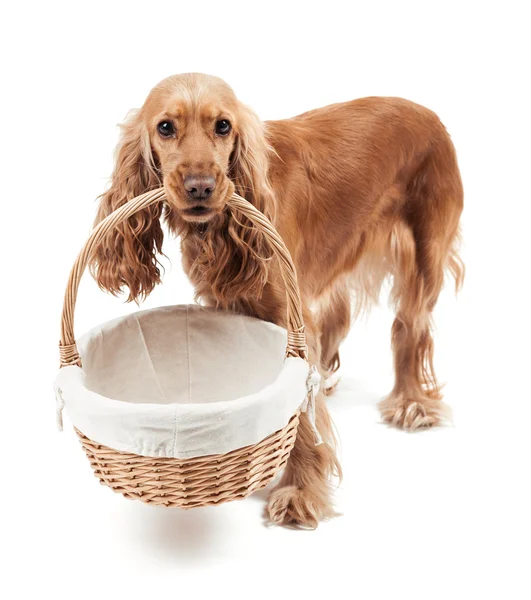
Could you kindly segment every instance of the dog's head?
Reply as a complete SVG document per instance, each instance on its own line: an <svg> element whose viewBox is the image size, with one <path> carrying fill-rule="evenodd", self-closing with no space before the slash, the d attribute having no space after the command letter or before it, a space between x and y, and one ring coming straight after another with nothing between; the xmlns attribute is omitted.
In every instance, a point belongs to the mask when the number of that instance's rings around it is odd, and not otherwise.
<svg viewBox="0 0 531 600"><path fill-rule="evenodd" d="M235 191L233 181L253 192L256 185L260 186L260 175L264 175L267 168L266 160L267 148L263 133L263 125L253 112L238 101L231 88L219 78L197 74L186 74L168 78L155 87L151 92L142 108L135 117L133 126L143 145L143 154L162 178L169 204L186 221L205 222L224 209L226 199Z"/></svg>
<svg viewBox="0 0 531 600"><path fill-rule="evenodd" d="M109 190L102 196L96 223L133 197L164 185L168 206L168 220L171 227L178 230L214 221L218 224L226 223L224 209L228 198L236 191L261 210L265 209L267 197L272 195L268 179L268 159L270 148L264 134L264 125L250 109L238 101L232 89L219 78L200 74L183 74L167 78L153 88L141 109L134 111L122 127L122 135L117 150L115 167ZM93 271L101 287L117 294L125 284L130 290L130 299L148 295L160 278L157 256L161 249L163 233L160 226L161 206L154 206L137 213L107 238L95 257Z"/></svg>

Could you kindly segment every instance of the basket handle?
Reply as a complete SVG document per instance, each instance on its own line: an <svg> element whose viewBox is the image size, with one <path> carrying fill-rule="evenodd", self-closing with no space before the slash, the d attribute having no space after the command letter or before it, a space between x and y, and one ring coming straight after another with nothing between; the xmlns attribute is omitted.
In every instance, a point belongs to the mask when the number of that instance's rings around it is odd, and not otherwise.
<svg viewBox="0 0 531 600"><path fill-rule="evenodd" d="M74 336L74 314L80 280L95 250L111 229L115 227L137 212L165 199L164 188L145 193L129 201L109 215L96 226L77 257L69 276L64 298L61 326L60 351L60 367L74 365L81 366L81 361ZM227 203L229 208L246 216L264 235L274 254L278 257L282 277L286 288L287 306L287 322L288 338L286 356L307 358L307 350L300 296L295 268L291 256L282 239L267 217L241 196L234 194Z"/></svg>

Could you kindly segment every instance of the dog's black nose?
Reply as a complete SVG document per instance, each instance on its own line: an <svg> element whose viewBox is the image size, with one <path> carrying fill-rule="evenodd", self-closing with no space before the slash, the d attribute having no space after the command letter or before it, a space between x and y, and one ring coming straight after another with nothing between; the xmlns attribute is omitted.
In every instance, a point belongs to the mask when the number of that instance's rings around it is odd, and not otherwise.
<svg viewBox="0 0 531 600"><path fill-rule="evenodd" d="M196 200L205 200L210 197L215 188L215 178L211 176L201 176L192 175L184 177L184 187L191 199Z"/></svg>

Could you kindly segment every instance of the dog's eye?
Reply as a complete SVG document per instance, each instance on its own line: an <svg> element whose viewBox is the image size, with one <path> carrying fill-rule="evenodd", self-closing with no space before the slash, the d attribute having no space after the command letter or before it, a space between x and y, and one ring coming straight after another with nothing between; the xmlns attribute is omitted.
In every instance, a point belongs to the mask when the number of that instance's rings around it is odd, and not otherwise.
<svg viewBox="0 0 531 600"><path fill-rule="evenodd" d="M231 130L231 125L229 121L224 119L223 120L219 120L216 122L215 131L217 135L219 135L223 136L228 134Z"/></svg>
<svg viewBox="0 0 531 600"><path fill-rule="evenodd" d="M175 134L175 128L173 124L169 121L164 121L160 123L159 123L157 127L157 129L160 135L165 138L173 137Z"/></svg>

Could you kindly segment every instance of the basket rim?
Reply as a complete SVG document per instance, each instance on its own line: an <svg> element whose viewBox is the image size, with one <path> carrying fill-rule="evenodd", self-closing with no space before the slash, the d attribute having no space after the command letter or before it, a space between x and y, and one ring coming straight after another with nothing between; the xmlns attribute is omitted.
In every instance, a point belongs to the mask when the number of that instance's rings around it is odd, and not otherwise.
<svg viewBox="0 0 531 600"><path fill-rule="evenodd" d="M295 412L305 404L308 392L307 381L311 367L307 361L299 357L287 357L277 377L270 384L251 394L224 400L205 403L137 403L109 398L87 389L84 383L85 374L80 366L73 365L59 369L55 382L56 391L73 425L94 441L117 450L145 456L179 458L183 459L212 454L225 454L235 449L254 444L284 426Z"/></svg>

